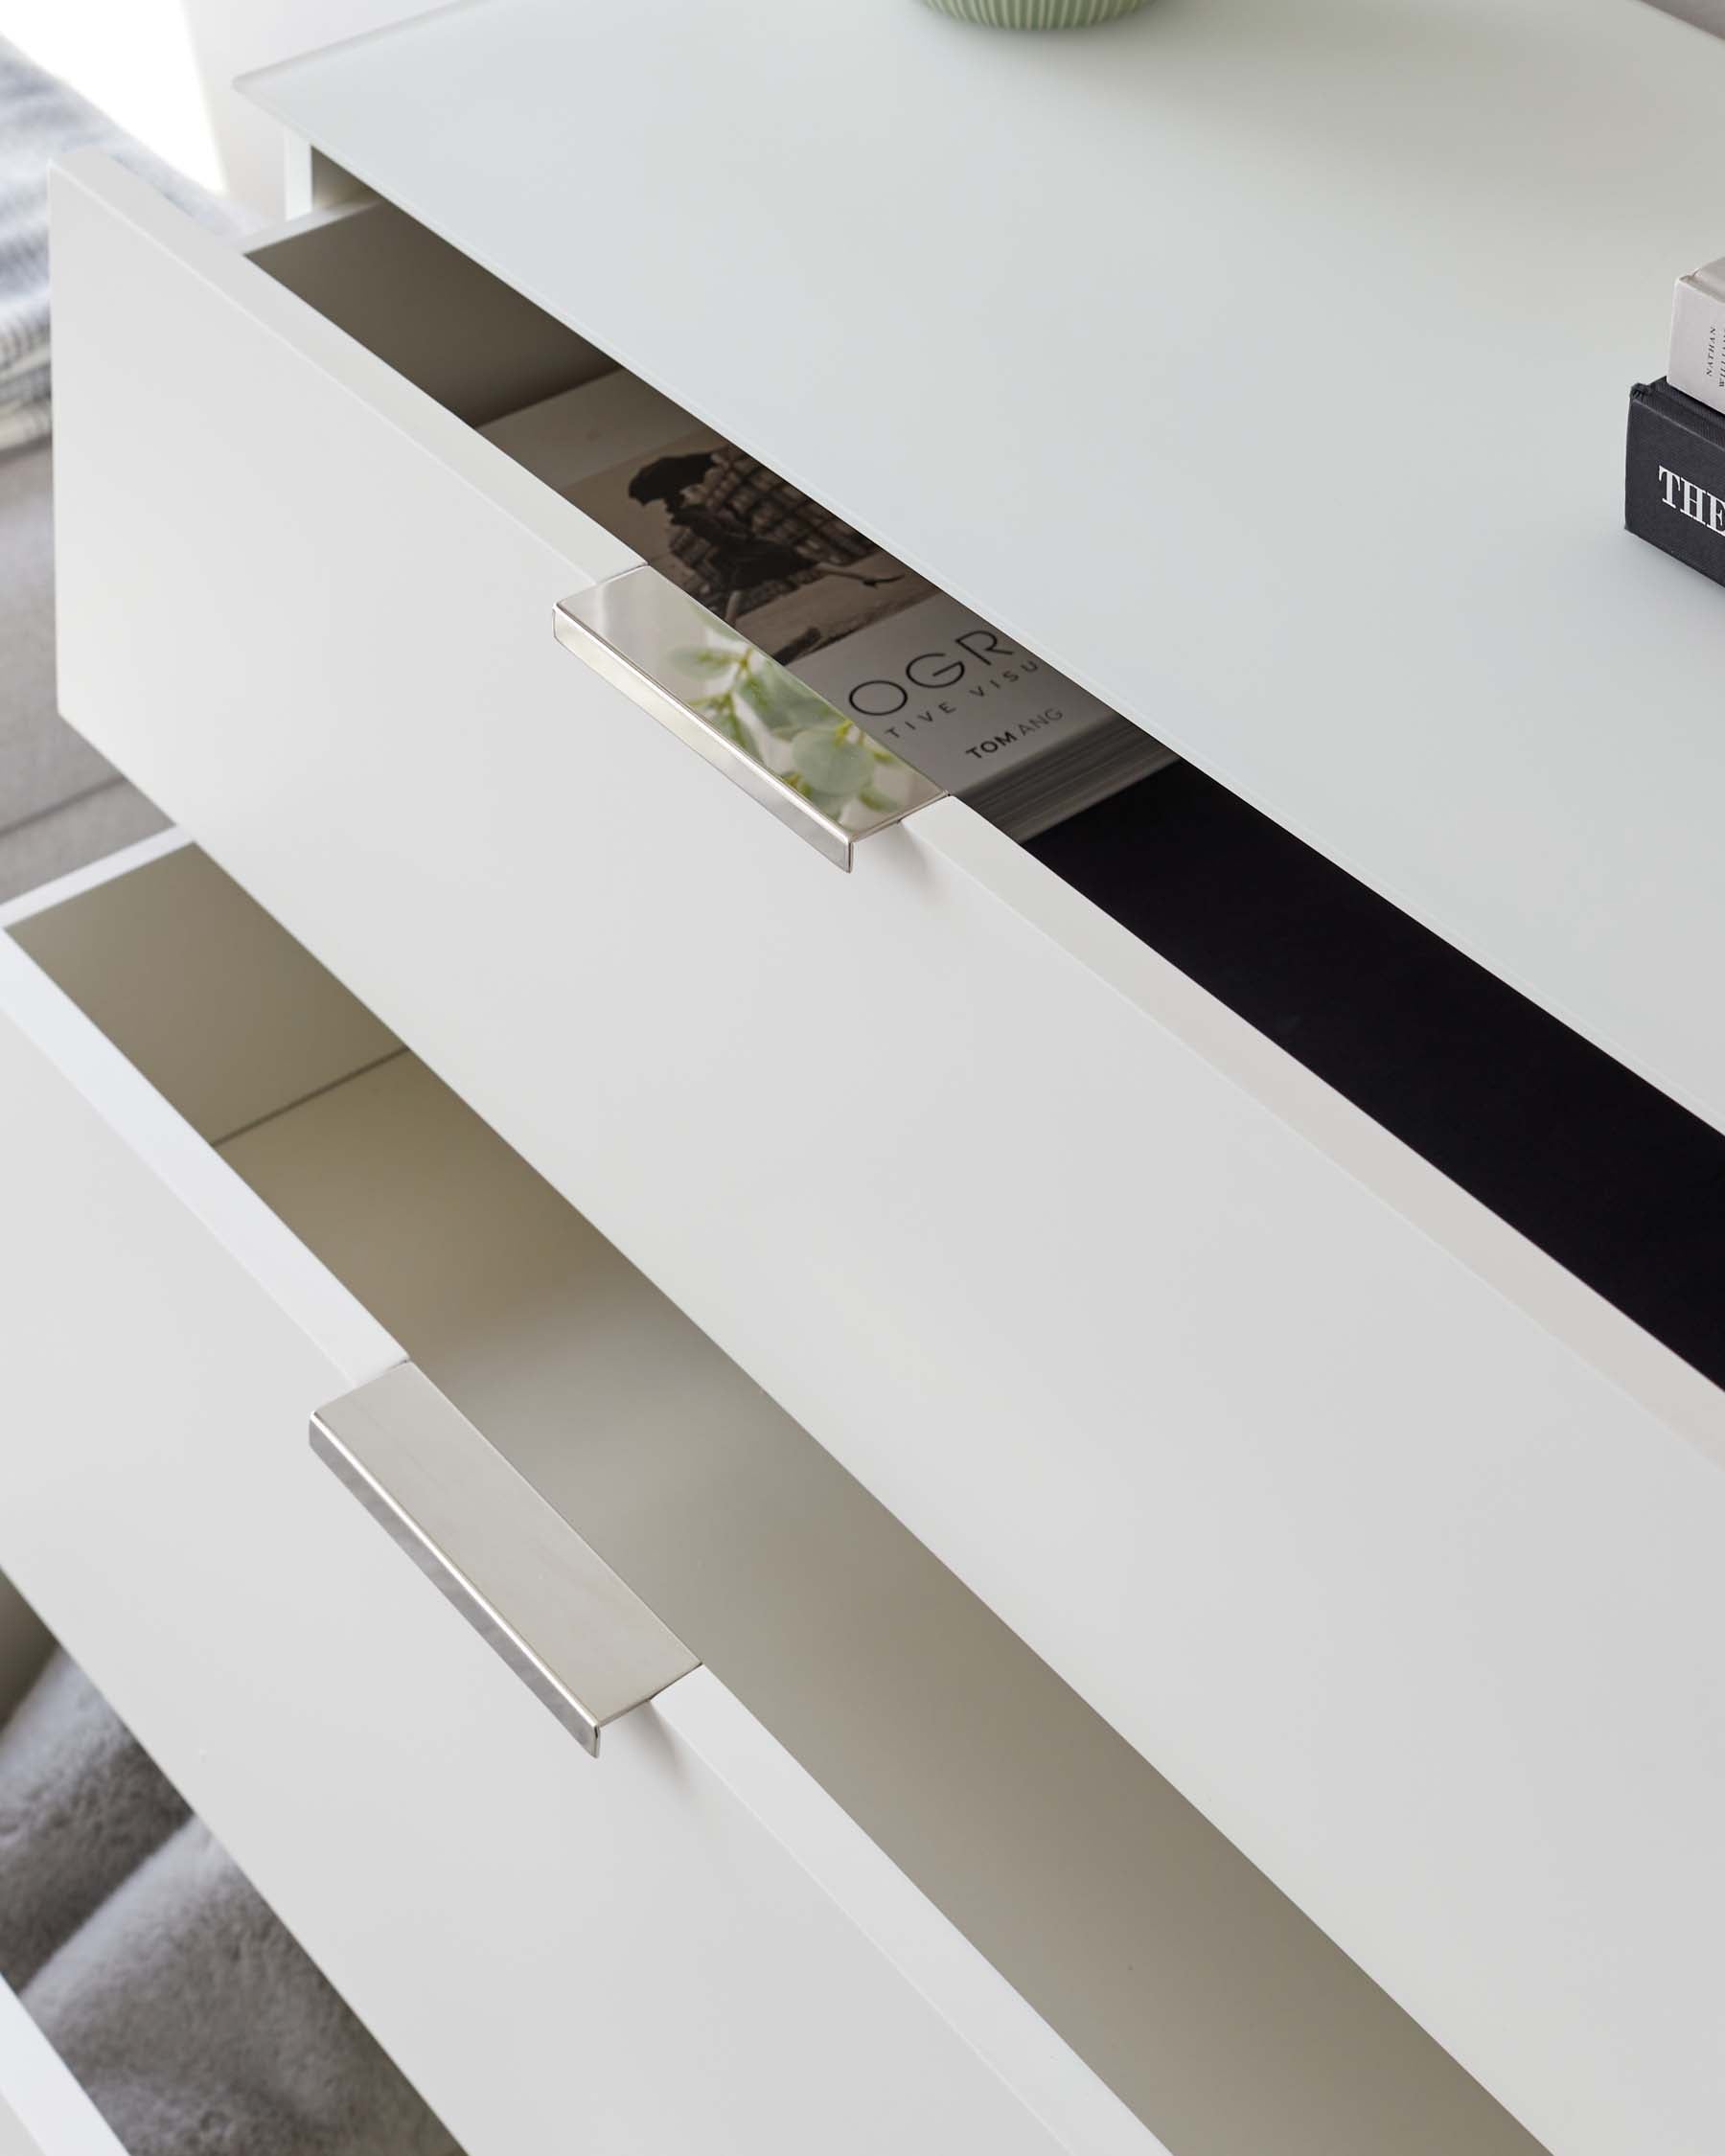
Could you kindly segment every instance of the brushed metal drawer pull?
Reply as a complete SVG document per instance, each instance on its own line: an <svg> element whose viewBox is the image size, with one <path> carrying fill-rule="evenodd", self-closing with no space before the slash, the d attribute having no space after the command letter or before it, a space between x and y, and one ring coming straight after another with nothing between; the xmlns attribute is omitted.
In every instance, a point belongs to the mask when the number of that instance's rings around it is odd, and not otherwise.
<svg viewBox="0 0 1725 2156"><path fill-rule="evenodd" d="M656 570L643 563L560 601L553 615L558 640L842 869L850 869L854 844L941 797L944 791L897 755L875 743L839 709Z"/></svg>
<svg viewBox="0 0 1725 2156"><path fill-rule="evenodd" d="M311 1447L591 1755L598 1755L602 1729L700 1666L699 1660L413 1364L402 1364L319 1411L310 1419Z"/></svg>

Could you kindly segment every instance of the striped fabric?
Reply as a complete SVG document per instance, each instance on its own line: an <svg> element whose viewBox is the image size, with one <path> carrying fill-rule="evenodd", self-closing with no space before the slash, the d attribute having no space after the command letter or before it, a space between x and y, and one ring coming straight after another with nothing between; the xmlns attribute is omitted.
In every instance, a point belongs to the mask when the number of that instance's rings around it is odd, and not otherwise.
<svg viewBox="0 0 1725 2156"><path fill-rule="evenodd" d="M190 213L224 231L238 229L235 215L143 149L70 89L48 76L15 49L0 39L0 453L44 436L50 429L50 366L46 176L51 160L80 147L98 146L137 171Z"/></svg>
<svg viewBox="0 0 1725 2156"><path fill-rule="evenodd" d="M1130 12L1144 4L1144 0L927 0L927 4L949 15L988 26L1023 30L1053 30L1073 28L1113 19Z"/></svg>

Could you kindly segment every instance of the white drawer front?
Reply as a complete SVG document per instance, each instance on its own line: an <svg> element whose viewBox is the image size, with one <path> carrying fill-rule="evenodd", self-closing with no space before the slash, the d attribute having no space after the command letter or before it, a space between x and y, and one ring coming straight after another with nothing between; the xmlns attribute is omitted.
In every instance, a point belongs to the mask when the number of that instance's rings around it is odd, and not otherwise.
<svg viewBox="0 0 1725 2156"><path fill-rule="evenodd" d="M1714 1392L960 806L945 802L863 846L841 878L552 643L549 611L564 589L616 567L621 550L274 284L122 179L85 164L61 183L57 215L64 704L79 723L1544 2139L1585 2156L1640 2145L1705 2156L1725 2093L1714 2039L1725 1747L1714 1647L1725 1617L1725 1426Z"/></svg>
<svg viewBox="0 0 1725 2156"><path fill-rule="evenodd" d="M308 1448L310 1411L396 1361L395 1345L15 947L0 937L0 1308L5 1315L9 1441L0 1451L0 1561L473 2156L539 2156L550 2119L577 2117L585 2142L611 2150L950 2151L1153 2150L1158 2145L703 1669L611 1729L595 1763L389 1545Z"/></svg>

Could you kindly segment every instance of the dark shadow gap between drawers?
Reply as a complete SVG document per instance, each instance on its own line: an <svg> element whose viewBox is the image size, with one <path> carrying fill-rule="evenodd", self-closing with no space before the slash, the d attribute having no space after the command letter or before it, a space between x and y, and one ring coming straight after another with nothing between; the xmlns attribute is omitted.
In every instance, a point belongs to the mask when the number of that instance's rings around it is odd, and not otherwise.
<svg viewBox="0 0 1725 2156"><path fill-rule="evenodd" d="M1039 860L1702 1373L1725 1382L1725 1136L1194 768L1183 765L1147 780L1028 843Z"/></svg>

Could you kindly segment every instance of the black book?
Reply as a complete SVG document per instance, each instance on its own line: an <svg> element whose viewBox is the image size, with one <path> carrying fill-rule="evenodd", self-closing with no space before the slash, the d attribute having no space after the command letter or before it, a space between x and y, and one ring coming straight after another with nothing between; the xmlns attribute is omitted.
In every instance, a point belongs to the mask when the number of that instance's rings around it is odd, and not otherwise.
<svg viewBox="0 0 1725 2156"><path fill-rule="evenodd" d="M1661 380L1632 388L1628 419L1625 485L1625 525L1628 530L1719 583L1725 584L1725 417Z"/></svg>

